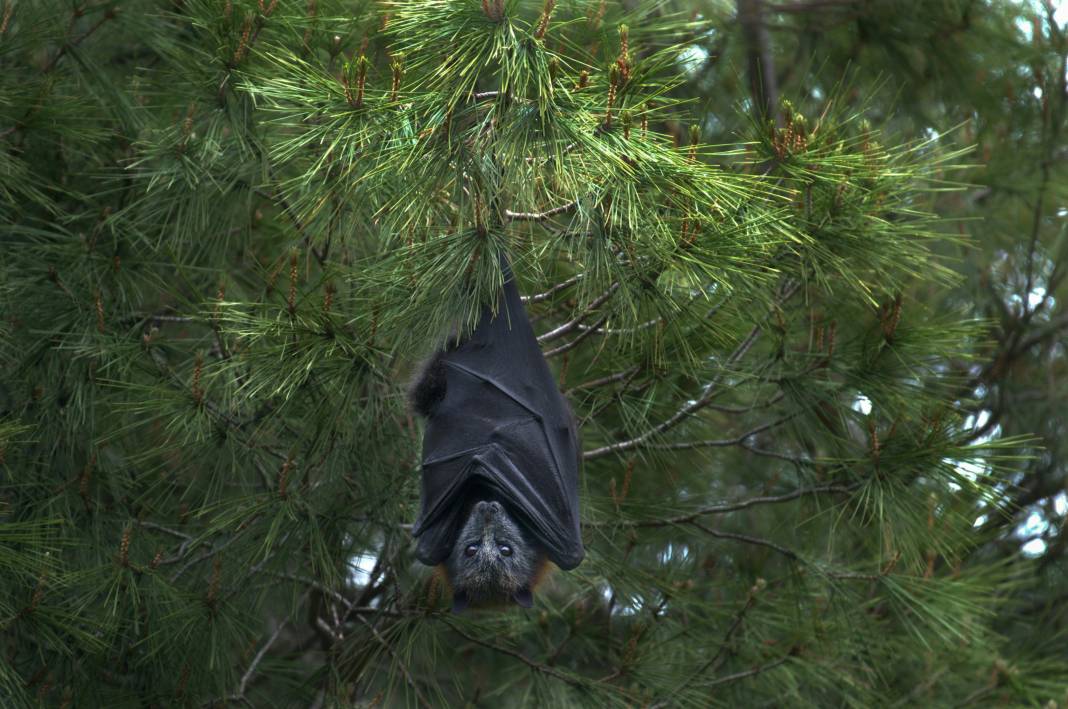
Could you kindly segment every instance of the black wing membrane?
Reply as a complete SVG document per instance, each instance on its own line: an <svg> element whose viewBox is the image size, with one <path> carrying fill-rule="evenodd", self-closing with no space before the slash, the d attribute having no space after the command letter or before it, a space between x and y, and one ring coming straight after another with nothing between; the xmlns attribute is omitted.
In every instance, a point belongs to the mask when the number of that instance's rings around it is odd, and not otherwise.
<svg viewBox="0 0 1068 709"><path fill-rule="evenodd" d="M487 306L471 336L437 356L433 364L436 396L428 412L423 444L422 509L412 531L418 540L417 558L432 566L447 559L462 520L465 496L478 486L508 504L556 565L565 570L575 568L584 557L579 522L578 499L579 442L570 407L557 386L536 339L508 264L501 258L505 281L495 313Z"/></svg>

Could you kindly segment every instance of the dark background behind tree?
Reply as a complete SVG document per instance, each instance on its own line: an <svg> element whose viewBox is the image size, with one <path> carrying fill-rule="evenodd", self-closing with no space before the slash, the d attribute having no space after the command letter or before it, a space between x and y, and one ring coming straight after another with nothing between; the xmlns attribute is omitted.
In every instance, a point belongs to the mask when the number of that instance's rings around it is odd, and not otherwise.
<svg viewBox="0 0 1068 709"><path fill-rule="evenodd" d="M735 3L469 2L363 3L334 0L0 1L0 354L0 567L0 699L13 706L639 705L1068 705L1065 573L1065 300L1068 16L1051 3L797 0ZM512 257L547 356L581 421L587 456L583 478L584 566L550 580L533 609L450 616L439 579L414 562L409 534L418 499L418 428L403 407L404 380L455 323L469 323L499 284L495 253Z"/></svg>

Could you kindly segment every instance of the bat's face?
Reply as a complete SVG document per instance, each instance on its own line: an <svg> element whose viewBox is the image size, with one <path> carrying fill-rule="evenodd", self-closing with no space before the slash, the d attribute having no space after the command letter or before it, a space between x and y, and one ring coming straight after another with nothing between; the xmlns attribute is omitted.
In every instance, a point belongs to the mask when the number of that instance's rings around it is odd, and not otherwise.
<svg viewBox="0 0 1068 709"><path fill-rule="evenodd" d="M445 566L454 589L454 610L462 610L468 601L478 604L491 603L511 598L526 607L531 603L530 588L538 566L539 556L533 545L528 541L521 527L501 504L495 501L479 501L472 508L469 516L459 533Z"/></svg>

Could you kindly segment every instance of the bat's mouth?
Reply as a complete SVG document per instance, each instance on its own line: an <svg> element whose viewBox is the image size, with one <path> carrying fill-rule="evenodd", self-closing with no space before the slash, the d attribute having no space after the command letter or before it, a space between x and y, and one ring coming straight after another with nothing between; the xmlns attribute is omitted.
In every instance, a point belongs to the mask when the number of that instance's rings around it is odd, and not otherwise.
<svg viewBox="0 0 1068 709"><path fill-rule="evenodd" d="M498 563L482 567L481 573L474 574L470 579L468 585L469 594L474 598L494 598L512 593L518 589L519 585L518 580L508 573Z"/></svg>

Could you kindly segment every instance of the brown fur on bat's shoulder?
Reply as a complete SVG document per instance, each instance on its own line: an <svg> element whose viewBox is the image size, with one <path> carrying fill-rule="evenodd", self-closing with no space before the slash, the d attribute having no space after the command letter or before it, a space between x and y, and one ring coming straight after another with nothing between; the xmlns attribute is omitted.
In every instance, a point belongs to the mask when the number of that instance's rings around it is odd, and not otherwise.
<svg viewBox="0 0 1068 709"><path fill-rule="evenodd" d="M534 572L532 576L529 590L533 593L552 575L557 567L548 558L545 554L541 553L538 558ZM434 567L431 584L431 588L445 588L451 596L454 591L444 563L439 563ZM514 605L509 598L503 596L495 602L480 604L472 607L472 609L484 610L499 609Z"/></svg>

